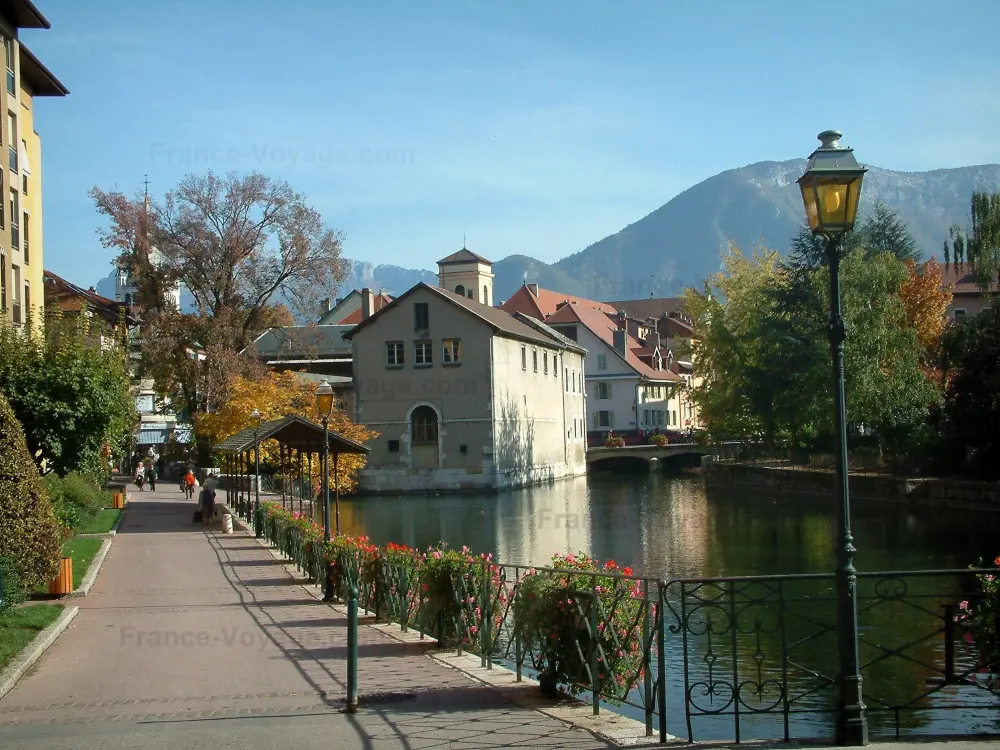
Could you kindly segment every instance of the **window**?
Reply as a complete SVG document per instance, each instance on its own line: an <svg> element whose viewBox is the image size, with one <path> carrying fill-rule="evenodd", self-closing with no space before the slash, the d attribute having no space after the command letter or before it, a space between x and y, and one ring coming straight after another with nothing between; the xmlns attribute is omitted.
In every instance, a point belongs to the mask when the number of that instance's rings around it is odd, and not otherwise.
<svg viewBox="0 0 1000 750"><path fill-rule="evenodd" d="M414 362L415 366L428 366L432 365L432 343L429 341L418 341L414 343L415 353Z"/></svg>
<svg viewBox="0 0 1000 750"><path fill-rule="evenodd" d="M644 410L643 423L645 425L650 425L650 410L646 409L648 410Z"/></svg>
<svg viewBox="0 0 1000 750"><path fill-rule="evenodd" d="M415 325L415 329L420 330L425 330L429 329L429 310L428 303L414 303Z"/></svg>
<svg viewBox="0 0 1000 750"><path fill-rule="evenodd" d="M564 368L564 380L565 392L568 393L570 392L570 387L569 372L567 368Z"/></svg>
<svg viewBox="0 0 1000 750"><path fill-rule="evenodd" d="M443 356L442 360L443 364L448 364L452 365L460 363L460 339L445 339L443 342Z"/></svg>
<svg viewBox="0 0 1000 750"><path fill-rule="evenodd" d="M15 70L17 53L15 47L15 40L6 40L5 47L6 47L7 91L9 95L15 95L16 91Z"/></svg>
<svg viewBox="0 0 1000 750"><path fill-rule="evenodd" d="M676 410L672 410L671 412L672 416L672 424L673 426L677 426L678 422L677 412Z"/></svg>
<svg viewBox="0 0 1000 750"><path fill-rule="evenodd" d="M464 297L466 292L464 286L462 285L457 285L454 290L456 294L457 294Z"/></svg>
<svg viewBox="0 0 1000 750"><path fill-rule="evenodd" d="M16 173L18 170L18 150L15 144L18 143L16 120L15 114L8 112L8 129L9 139L8 143L9 149L9 167L11 171Z"/></svg>
<svg viewBox="0 0 1000 750"><path fill-rule="evenodd" d="M22 320L21 315L21 305L20 301L21 283L20 270L18 266L12 266L13 318L14 325L20 325Z"/></svg>
<svg viewBox="0 0 1000 750"><path fill-rule="evenodd" d="M956 318L964 316L968 313L965 309L955 309L954 312L954 317Z"/></svg>
<svg viewBox="0 0 1000 750"><path fill-rule="evenodd" d="M543 371L547 376L549 370L548 365L548 351L543 352Z"/></svg>
<svg viewBox="0 0 1000 750"><path fill-rule="evenodd" d="M594 419L595 429L605 428L609 428L611 424L611 411L603 410L594 413Z"/></svg>
<svg viewBox="0 0 1000 750"><path fill-rule="evenodd" d="M6 258L5 253L0 252L0 314L6 315L7 305L7 295Z"/></svg>
<svg viewBox="0 0 1000 750"><path fill-rule="evenodd" d="M581 394L584 393L582 371L578 373L578 389Z"/></svg>
<svg viewBox="0 0 1000 750"><path fill-rule="evenodd" d="M570 387L572 392L575 393L576 391L576 379L575 370L570 372L570 380L572 381Z"/></svg>
<svg viewBox="0 0 1000 750"><path fill-rule="evenodd" d="M26 280L24 287L24 298L25 320L26 324L30 326L32 312L31 303L30 286Z"/></svg>
<svg viewBox="0 0 1000 750"><path fill-rule="evenodd" d="M386 367L401 367L404 363L404 347L403 342L386 342Z"/></svg>
<svg viewBox="0 0 1000 750"><path fill-rule="evenodd" d="M429 406L419 406L414 411L411 418L411 443L418 444L437 443L438 439L438 432L437 413Z"/></svg>
<svg viewBox="0 0 1000 750"><path fill-rule="evenodd" d="M522 345L521 348L521 362L522 370L527 370L527 357L526 346Z"/></svg>
<svg viewBox="0 0 1000 750"><path fill-rule="evenodd" d="M483 291L483 296L482 303L486 305L490 305L489 299L489 295L488 286L484 284Z"/></svg>
<svg viewBox="0 0 1000 750"><path fill-rule="evenodd" d="M28 195L28 177L26 174L22 176L22 191L24 195Z"/></svg>
<svg viewBox="0 0 1000 750"><path fill-rule="evenodd" d="M598 354L597 357L597 367L598 371L603 371L607 369L607 354Z"/></svg>
<svg viewBox="0 0 1000 750"><path fill-rule="evenodd" d="M19 196L16 189L9 190L10 208L10 216L12 244L14 248L20 248L20 238L18 222L19 212Z"/></svg>
<svg viewBox="0 0 1000 750"><path fill-rule="evenodd" d="M25 212L22 214L23 218L22 222L23 232L23 245L22 249L23 253L23 259L26 266L30 261L29 236L29 214Z"/></svg>
<svg viewBox="0 0 1000 750"><path fill-rule="evenodd" d="M611 384L606 382L598 382L596 388L597 394L597 398L603 400L611 399Z"/></svg>
<svg viewBox="0 0 1000 750"><path fill-rule="evenodd" d="M538 353L537 349L533 349L532 355L533 359L533 371L537 373L538 371Z"/></svg>
<svg viewBox="0 0 1000 750"><path fill-rule="evenodd" d="M393 453L398 453L400 449L400 440L388 440L388 452Z"/></svg>
<svg viewBox="0 0 1000 750"><path fill-rule="evenodd" d="M0 199L0 228L3 228L5 219L5 211L3 202ZM0 169L0 191L2 191L2 177L3 173Z"/></svg>
<svg viewBox="0 0 1000 750"><path fill-rule="evenodd" d="M459 451L460 455L464 455L463 456L468 454L468 446L465 444L463 444L459 446Z"/></svg>

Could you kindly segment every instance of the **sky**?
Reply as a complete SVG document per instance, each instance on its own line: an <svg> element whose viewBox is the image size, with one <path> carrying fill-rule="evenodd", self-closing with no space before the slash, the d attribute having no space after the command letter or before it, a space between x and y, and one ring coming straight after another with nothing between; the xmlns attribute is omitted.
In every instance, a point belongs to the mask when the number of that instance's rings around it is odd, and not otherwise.
<svg viewBox="0 0 1000 750"><path fill-rule="evenodd" d="M838 128L861 162L907 172L999 162L1000 94L999 1L979 0L950 3L923 0L856 0L818 4L779 0L603 0L394 1L390 0L100 0L35 0L53 28L21 31L21 39L71 91L69 97L38 99L35 123L43 144L45 268L87 287L109 273L113 252L102 247L96 233L103 223L87 193L93 186L136 194L148 175L150 193L159 198L188 173L260 172L287 181L345 237L344 256L373 263L428 268L463 245L495 261L518 252L552 263L637 221L682 191L722 171L759 161L806 158L822 129Z"/></svg>

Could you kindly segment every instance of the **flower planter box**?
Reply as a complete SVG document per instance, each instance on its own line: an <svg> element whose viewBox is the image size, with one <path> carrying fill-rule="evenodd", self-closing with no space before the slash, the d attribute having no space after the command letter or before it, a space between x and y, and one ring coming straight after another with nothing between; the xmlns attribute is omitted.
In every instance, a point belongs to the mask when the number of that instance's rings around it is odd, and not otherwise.
<svg viewBox="0 0 1000 750"><path fill-rule="evenodd" d="M59 574L49 583L49 595L64 596L70 594L74 590L73 583L73 561L71 557L63 557L60 562Z"/></svg>

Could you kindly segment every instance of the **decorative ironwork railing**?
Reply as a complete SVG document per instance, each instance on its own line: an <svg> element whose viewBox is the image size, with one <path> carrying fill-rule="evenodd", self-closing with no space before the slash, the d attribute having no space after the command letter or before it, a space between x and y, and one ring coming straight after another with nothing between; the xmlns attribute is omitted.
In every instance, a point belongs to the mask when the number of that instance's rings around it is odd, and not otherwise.
<svg viewBox="0 0 1000 750"><path fill-rule="evenodd" d="M335 547L331 555L334 589L343 601L348 583L359 587L359 607L375 617L436 638L441 646L478 654L487 670L498 664L514 671L519 682L525 674L579 696L586 694L595 714L606 706L645 723L647 736L685 736L689 740L807 739L832 736L839 665L834 574L733 577L662 581L610 572L507 565L477 558L431 577L420 555ZM983 596L975 574L991 571L933 570L858 573L858 624L863 692L872 736L996 733L1000 724L1000 697L995 678L1000 670L1000 631L992 638L974 637L963 614ZM328 563L321 544L301 544L269 516L263 523L264 535L315 580L320 580ZM252 503L239 504L240 514L250 518Z"/></svg>

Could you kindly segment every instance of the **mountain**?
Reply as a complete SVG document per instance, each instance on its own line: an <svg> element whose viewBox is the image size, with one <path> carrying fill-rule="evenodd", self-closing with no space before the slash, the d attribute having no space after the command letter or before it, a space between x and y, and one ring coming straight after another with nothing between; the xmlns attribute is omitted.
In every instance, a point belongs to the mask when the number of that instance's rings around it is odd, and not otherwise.
<svg viewBox="0 0 1000 750"><path fill-rule="evenodd" d="M572 255L550 265L526 255L513 255L493 262L495 300L504 301L526 281L569 294L604 300L673 296L720 269L721 251L731 242L748 252L759 244L783 252L804 221L804 211L796 181L805 169L805 159L780 162L760 162L720 173L684 191L642 219ZM1000 189L1000 164L910 173L870 167L863 184L861 211L870 210L877 200L896 211L908 227L925 256L940 255L950 225L969 223L969 201L974 189ZM367 287L397 295L421 281L436 284L436 272L352 261L351 272L335 296L345 296L351 289ZM114 274L98 283L98 293L114 296Z"/></svg>

